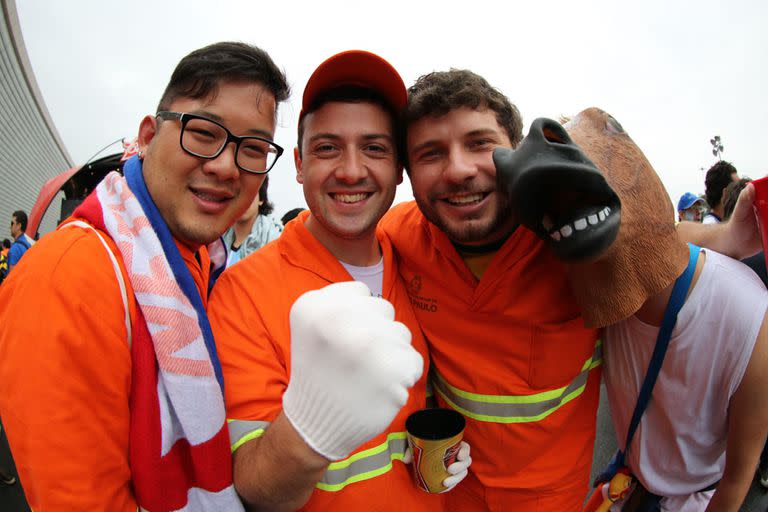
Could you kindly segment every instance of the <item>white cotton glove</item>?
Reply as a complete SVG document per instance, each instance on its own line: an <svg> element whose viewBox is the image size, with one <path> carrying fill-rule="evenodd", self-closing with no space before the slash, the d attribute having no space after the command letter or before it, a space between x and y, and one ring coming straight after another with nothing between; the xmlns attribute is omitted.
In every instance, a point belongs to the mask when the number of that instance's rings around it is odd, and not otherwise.
<svg viewBox="0 0 768 512"><path fill-rule="evenodd" d="M447 472L452 475L443 480L442 484L446 488L442 493L450 491L467 476L469 468L472 462L470 454L470 446L466 441L461 441L459 450L457 454L457 460L446 468ZM413 455L410 447L408 447L401 462L408 464L413 463Z"/></svg>
<svg viewBox="0 0 768 512"><path fill-rule="evenodd" d="M423 368L423 358L411 345L411 332L401 323L394 321L394 307L384 299L372 297L367 286L359 282L343 282L305 293L294 303L290 313L291 343L291 377L283 399L283 412L302 438L318 453L330 460L346 458L355 448L384 431L407 401L409 390L420 378Z"/></svg>
<svg viewBox="0 0 768 512"><path fill-rule="evenodd" d="M457 456L457 460L446 468L448 472L451 476L446 478L442 483L447 489L442 492L447 492L452 489L466 477L468 473L468 469L472 463L472 459L470 455L470 445L466 442L462 440Z"/></svg>

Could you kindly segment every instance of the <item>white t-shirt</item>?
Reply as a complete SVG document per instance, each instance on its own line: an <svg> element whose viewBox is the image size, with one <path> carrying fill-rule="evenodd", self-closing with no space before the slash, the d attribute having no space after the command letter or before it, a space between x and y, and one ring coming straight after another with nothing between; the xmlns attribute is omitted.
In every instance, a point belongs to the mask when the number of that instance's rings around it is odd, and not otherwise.
<svg viewBox="0 0 768 512"><path fill-rule="evenodd" d="M383 297L383 285L384 265L382 256L378 263L372 266L367 266L363 267L351 265L340 261L342 265L356 281L364 282L369 288L373 297Z"/></svg>
<svg viewBox="0 0 768 512"><path fill-rule="evenodd" d="M659 495L670 497L662 502L663 510L697 511L705 509L713 492L692 494L722 478L725 462L729 401L741 382L768 305L768 293L759 278L745 265L707 249L705 264L695 287L680 311L653 393L627 454L627 463L646 488ZM633 316L606 329L604 377L619 447L624 447L629 424L660 328L643 323Z"/></svg>
<svg viewBox="0 0 768 512"><path fill-rule="evenodd" d="M702 220L703 225L704 224L718 224L721 222L718 218L718 217L710 213L707 213Z"/></svg>

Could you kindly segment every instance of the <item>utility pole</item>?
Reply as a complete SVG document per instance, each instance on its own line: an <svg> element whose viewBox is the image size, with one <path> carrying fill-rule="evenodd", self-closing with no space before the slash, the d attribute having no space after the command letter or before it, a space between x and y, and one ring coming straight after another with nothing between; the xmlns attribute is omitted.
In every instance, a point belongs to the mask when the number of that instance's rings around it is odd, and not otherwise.
<svg viewBox="0 0 768 512"><path fill-rule="evenodd" d="M710 142L713 148L712 153L718 160L722 160L721 156L724 150L724 146L721 142L721 139L719 135L715 135L714 138L710 139Z"/></svg>

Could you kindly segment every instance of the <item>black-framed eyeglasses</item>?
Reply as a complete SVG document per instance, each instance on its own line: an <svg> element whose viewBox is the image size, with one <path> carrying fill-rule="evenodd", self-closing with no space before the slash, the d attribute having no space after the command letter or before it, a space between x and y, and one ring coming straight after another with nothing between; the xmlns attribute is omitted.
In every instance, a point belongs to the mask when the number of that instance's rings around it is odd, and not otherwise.
<svg viewBox="0 0 768 512"><path fill-rule="evenodd" d="M283 148L279 146L271 140L255 136L235 136L225 127L219 123L205 117L194 114L168 111L158 111L156 117L163 119L179 119L181 123L180 144L184 151L194 156L207 159L215 159L220 155L228 144L233 141L236 145L235 162L238 168L243 171L256 174L266 174L274 165L283 152Z"/></svg>

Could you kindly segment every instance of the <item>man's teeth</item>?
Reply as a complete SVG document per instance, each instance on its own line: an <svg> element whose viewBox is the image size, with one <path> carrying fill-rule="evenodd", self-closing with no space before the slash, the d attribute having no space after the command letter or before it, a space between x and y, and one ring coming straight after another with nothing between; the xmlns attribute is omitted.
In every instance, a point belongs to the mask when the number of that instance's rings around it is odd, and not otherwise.
<svg viewBox="0 0 768 512"><path fill-rule="evenodd" d="M542 227L548 232L550 232L550 236L554 241L559 241L563 238L568 238L576 231L581 231L586 229L590 225L596 225L605 220L610 216L611 208L606 206L600 211L575 220L571 223L567 223L558 229L553 231L554 224L549 217L545 215L542 219Z"/></svg>
<svg viewBox="0 0 768 512"><path fill-rule="evenodd" d="M200 198L206 201L217 202L221 202L225 200L226 198L208 194L207 193L199 192L195 192L196 195Z"/></svg>
<svg viewBox="0 0 768 512"><path fill-rule="evenodd" d="M483 197L483 194L479 193L477 194L468 195L462 196L456 196L448 198L447 197L447 201L451 204L460 205L467 204L480 201Z"/></svg>
<svg viewBox="0 0 768 512"><path fill-rule="evenodd" d="M365 193L358 193L354 194L335 194L335 199L341 202L346 203L353 203L361 201L366 198L367 194Z"/></svg>

